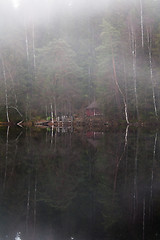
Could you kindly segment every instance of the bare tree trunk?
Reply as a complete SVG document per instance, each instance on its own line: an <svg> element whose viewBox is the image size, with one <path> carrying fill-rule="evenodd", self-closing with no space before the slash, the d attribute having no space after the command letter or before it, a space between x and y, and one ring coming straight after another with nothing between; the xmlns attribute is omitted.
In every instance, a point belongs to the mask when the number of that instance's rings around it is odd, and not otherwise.
<svg viewBox="0 0 160 240"><path fill-rule="evenodd" d="M143 7L142 0L140 0L140 9L141 23L141 35L142 49L144 46L144 32L143 19Z"/></svg>
<svg viewBox="0 0 160 240"><path fill-rule="evenodd" d="M6 67L10 77L12 84L13 88L13 92L15 100L15 106L17 107L18 102L16 93L15 92L14 84L14 80L12 75L10 69L6 63Z"/></svg>
<svg viewBox="0 0 160 240"><path fill-rule="evenodd" d="M124 55L123 61L124 75L125 89L125 98L127 106L128 106L128 98L127 89L128 91L127 84L126 71L126 60Z"/></svg>
<svg viewBox="0 0 160 240"><path fill-rule="evenodd" d="M87 88L89 89L88 91L89 99L89 103L92 99L91 98L91 69L90 64L89 62L88 71L88 83L89 87Z"/></svg>
<svg viewBox="0 0 160 240"><path fill-rule="evenodd" d="M118 89L118 90L120 93L122 97L124 105L124 109L125 115L126 123L129 124L128 115L128 111L127 106L126 99L120 87L118 82L117 77L115 62L114 56L112 43L112 39L111 38L111 43L112 57L113 74L115 83Z"/></svg>
<svg viewBox="0 0 160 240"><path fill-rule="evenodd" d="M32 29L32 43L33 57L33 61L34 73L34 77L36 80L36 61L35 46L35 27L33 22Z"/></svg>
<svg viewBox="0 0 160 240"><path fill-rule="evenodd" d="M3 56L2 59L2 63L3 73L5 88L5 99L6 111L7 121L10 122L9 115L8 99L8 93L7 86L6 73L4 61Z"/></svg>
<svg viewBox="0 0 160 240"><path fill-rule="evenodd" d="M29 47L28 38L27 29L26 22L24 23L25 35L25 41L26 55L28 67L28 75L30 71L29 62L30 58L29 53ZM30 102L28 92L26 98L25 114L26 121L28 121L29 117L29 107L30 103L28 102Z"/></svg>
<svg viewBox="0 0 160 240"><path fill-rule="evenodd" d="M152 44L151 35L147 29L147 36L148 48L149 60L150 76L152 87L152 94L154 109L155 114L156 118L158 118L158 114L156 102L155 89L155 83L153 78L153 74L152 59L152 52L151 54Z"/></svg>
<svg viewBox="0 0 160 240"><path fill-rule="evenodd" d="M131 44L132 50L131 48L132 52L133 66L133 72L134 88L135 100L136 108L137 118L139 121L139 114L138 101L137 86L137 79L136 64L136 40L135 35L133 29L133 27L131 27Z"/></svg>
<svg viewBox="0 0 160 240"><path fill-rule="evenodd" d="M50 104L51 110L51 117L52 125L54 122L54 116L53 111L53 107L52 103Z"/></svg>
<svg viewBox="0 0 160 240"><path fill-rule="evenodd" d="M57 108L56 97L54 97L54 109L55 117L57 117Z"/></svg>
<svg viewBox="0 0 160 240"><path fill-rule="evenodd" d="M21 117L23 116L21 112L19 111L18 107L18 103L17 96L15 92L14 84L14 80L9 67L8 68L7 64L5 64L6 67L10 77L12 84L13 88L13 92L15 100L15 106L11 106L8 108L12 108L16 110Z"/></svg>
<svg viewBox="0 0 160 240"><path fill-rule="evenodd" d="M48 114L47 103L45 107L45 112L46 118L47 120Z"/></svg>
<svg viewBox="0 0 160 240"><path fill-rule="evenodd" d="M29 51L28 38L26 24L25 26L25 39L26 53L27 61L29 64Z"/></svg>

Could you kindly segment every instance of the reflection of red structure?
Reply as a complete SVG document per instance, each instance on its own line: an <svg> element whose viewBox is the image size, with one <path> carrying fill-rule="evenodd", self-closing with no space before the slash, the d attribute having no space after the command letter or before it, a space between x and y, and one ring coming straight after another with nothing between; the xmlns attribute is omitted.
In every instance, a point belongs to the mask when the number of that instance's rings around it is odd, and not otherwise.
<svg viewBox="0 0 160 240"><path fill-rule="evenodd" d="M97 132L91 131L86 133L86 137L89 138L99 139L103 136L103 132Z"/></svg>
<svg viewBox="0 0 160 240"><path fill-rule="evenodd" d="M86 134L87 138L93 138L94 136L94 132L92 130L91 132L87 132Z"/></svg>
<svg viewBox="0 0 160 240"><path fill-rule="evenodd" d="M92 102L86 109L86 114L88 117L93 116L98 116L102 115L100 112L100 111L96 102L97 101Z"/></svg>

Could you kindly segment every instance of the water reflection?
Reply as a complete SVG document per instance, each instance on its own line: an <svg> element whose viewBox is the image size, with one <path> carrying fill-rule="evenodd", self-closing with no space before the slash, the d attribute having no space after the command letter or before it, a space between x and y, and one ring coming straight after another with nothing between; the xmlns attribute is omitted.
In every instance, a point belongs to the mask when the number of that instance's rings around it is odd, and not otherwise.
<svg viewBox="0 0 160 240"><path fill-rule="evenodd" d="M160 214L159 204L160 204L159 188L160 184L159 142L159 132L153 132L142 129L136 129L128 128L123 130L91 131L87 132L77 131L75 132L70 129L63 131L59 129L28 129L0 128L0 179L1 183L0 196L0 239L31 240L49 240L53 239L57 240L70 239L80 240L101 239L108 239L112 240L119 239L160 239L160 232L159 228Z"/></svg>

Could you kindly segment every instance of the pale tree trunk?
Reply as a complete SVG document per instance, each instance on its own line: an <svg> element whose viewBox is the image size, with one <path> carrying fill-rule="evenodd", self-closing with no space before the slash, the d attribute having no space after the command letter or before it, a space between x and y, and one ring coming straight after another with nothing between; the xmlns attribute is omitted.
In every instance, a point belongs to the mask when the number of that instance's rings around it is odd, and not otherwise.
<svg viewBox="0 0 160 240"><path fill-rule="evenodd" d="M125 96L122 91L120 87L118 82L117 77L115 62L113 49L112 42L112 38L111 40L111 44L112 58L112 62L113 72L114 80L119 92L120 92L121 95L123 100L124 106L124 111L125 115L126 123L129 124L128 113L127 105Z"/></svg>
<svg viewBox="0 0 160 240"><path fill-rule="evenodd" d="M141 24L141 37L142 49L144 46L144 31L143 18L143 5L142 0L140 0L140 10Z"/></svg>
<svg viewBox="0 0 160 240"><path fill-rule="evenodd" d="M7 121L10 122L9 115L9 111L8 100L8 96L7 83L6 74L5 65L3 57L2 58L2 63L3 73L5 88L5 98L6 112Z"/></svg>
<svg viewBox="0 0 160 240"><path fill-rule="evenodd" d="M13 92L15 101L15 106L17 107L18 102L16 93L15 92L14 84L14 80L12 75L10 69L6 63L6 67L10 77L12 84L13 88Z"/></svg>
<svg viewBox="0 0 160 240"><path fill-rule="evenodd" d="M33 61L34 73L34 77L36 80L36 61L35 46L35 26L33 22L32 27L32 43L33 57Z"/></svg>
<svg viewBox="0 0 160 240"><path fill-rule="evenodd" d="M52 103L50 104L51 110L51 117L52 125L54 122L54 116L53 111L53 107Z"/></svg>
<svg viewBox="0 0 160 240"><path fill-rule="evenodd" d="M28 40L27 29L26 25L24 26L25 30L25 41L26 53L27 61L29 64L29 47Z"/></svg>
<svg viewBox="0 0 160 240"><path fill-rule="evenodd" d="M127 85L126 70L126 60L124 55L123 59L123 63L124 75L125 89L125 98L127 106L128 106L128 92L127 94L128 90Z"/></svg>
<svg viewBox="0 0 160 240"><path fill-rule="evenodd" d="M46 104L45 108L45 112L46 118L47 120L48 114L48 109Z"/></svg>
<svg viewBox="0 0 160 240"><path fill-rule="evenodd" d="M133 65L133 72L134 88L135 99L136 109L137 118L139 121L139 114L138 101L137 86L137 78L136 63L136 39L135 34L133 30L133 27L131 27L131 46Z"/></svg>
<svg viewBox="0 0 160 240"><path fill-rule="evenodd" d="M28 121L29 115L29 97L27 92L26 100L25 111L25 115L26 121Z"/></svg>
<svg viewBox="0 0 160 240"><path fill-rule="evenodd" d="M28 67L28 75L30 70L29 67L29 57L30 59L29 55L29 51L28 36L27 31L26 20L24 23L25 37L25 43L26 55ZM30 103L29 105L30 100L29 99L28 92L26 98L25 113L25 117L26 119L24 120L28 121L29 117L29 107Z"/></svg>
<svg viewBox="0 0 160 240"><path fill-rule="evenodd" d="M89 103L91 100L91 68L89 64L88 69L88 80L89 88L88 92L89 96Z"/></svg>
<svg viewBox="0 0 160 240"><path fill-rule="evenodd" d="M57 117L57 108L56 97L54 97L54 109L55 117Z"/></svg>
<svg viewBox="0 0 160 240"><path fill-rule="evenodd" d="M155 114L156 118L158 118L158 114L156 101L155 90L155 84L153 76L153 72L152 61L152 54L151 52L152 48L152 44L151 35L147 29L147 38L148 48L149 62L150 76L152 88L152 94L154 109Z"/></svg>
<svg viewBox="0 0 160 240"><path fill-rule="evenodd" d="M14 80L9 67L8 67L6 63L6 67L10 77L12 84L13 88L13 92L15 100L15 106L11 106L8 108L12 108L15 109L20 116L23 117L22 113L19 111L18 106L18 102L17 97L14 86Z"/></svg>

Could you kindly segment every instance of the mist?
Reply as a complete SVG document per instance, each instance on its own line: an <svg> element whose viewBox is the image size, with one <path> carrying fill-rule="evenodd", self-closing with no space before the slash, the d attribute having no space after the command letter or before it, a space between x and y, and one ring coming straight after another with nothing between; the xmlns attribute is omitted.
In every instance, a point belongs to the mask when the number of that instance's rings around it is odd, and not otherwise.
<svg viewBox="0 0 160 240"><path fill-rule="evenodd" d="M160 104L160 0L0 0L0 130L1 160L0 169L1 173L0 210L1 215L0 226L0 239L34 240L39 239L69 240L140 239L151 240L160 235L158 222L159 218L159 152Z"/></svg>
<svg viewBox="0 0 160 240"><path fill-rule="evenodd" d="M3 90L1 96L1 110L5 108L11 113L10 107L18 110L14 117L18 119L17 113L21 111L27 120L38 115L47 117L50 110L46 110L52 108L52 116L62 115L63 114L72 115L76 114L81 115L86 107L96 99L102 112L107 119L119 119L129 124L130 121L139 121L149 120L153 118L157 121L159 113L160 102L158 90L159 72L158 65L159 51L159 1L155 1L133 0L129 2L125 0L113 1L69 0L44 0L40 1L36 0L8 0L0 2L0 45L2 62L1 67L1 87Z"/></svg>

